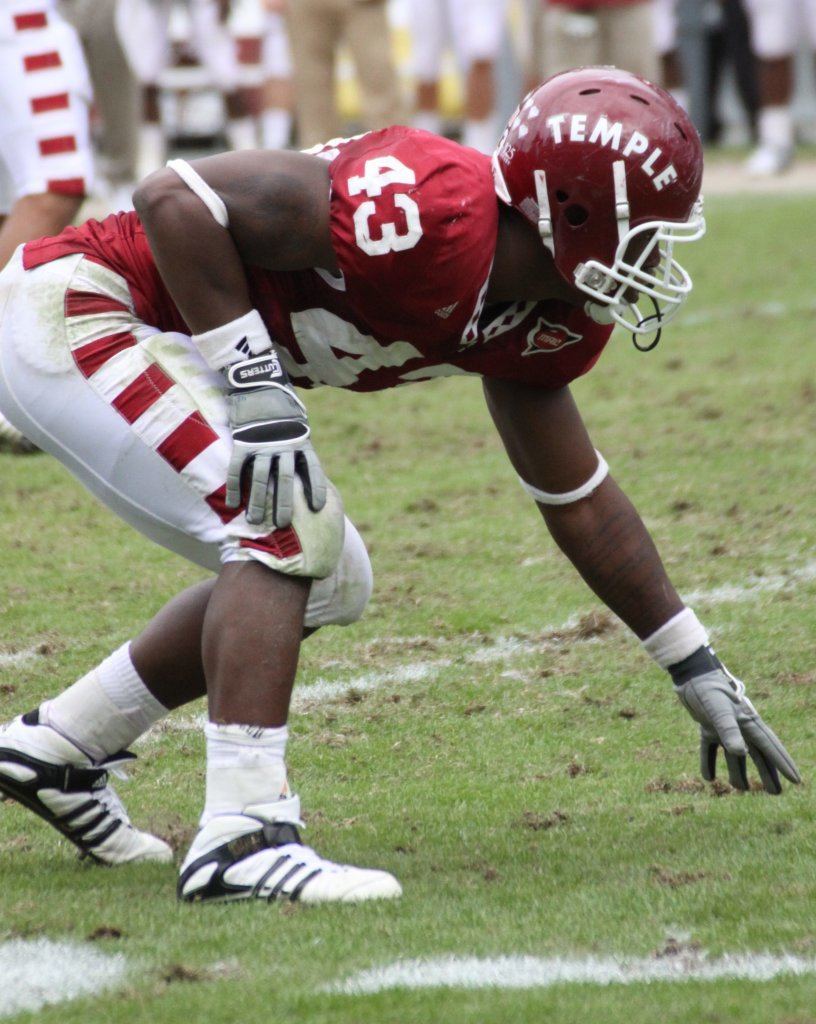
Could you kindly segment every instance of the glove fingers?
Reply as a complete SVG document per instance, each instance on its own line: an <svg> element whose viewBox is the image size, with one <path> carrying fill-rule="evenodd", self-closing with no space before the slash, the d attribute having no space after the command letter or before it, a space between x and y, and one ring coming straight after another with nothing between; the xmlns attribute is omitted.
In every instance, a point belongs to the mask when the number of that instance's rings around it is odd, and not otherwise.
<svg viewBox="0 0 816 1024"><path fill-rule="evenodd" d="M729 781L732 787L741 791L749 791L749 784L747 774L747 764L745 755L737 755L730 753L726 750L725 755L729 776Z"/></svg>
<svg viewBox="0 0 816 1024"><path fill-rule="evenodd" d="M226 486L225 504L227 508L235 509L239 507L241 503L241 485L242 471L244 463L244 454L233 453L228 468Z"/></svg>
<svg viewBox="0 0 816 1024"><path fill-rule="evenodd" d="M757 747L750 743L748 747L750 755L757 769L764 788L767 792L778 795L783 791L779 780L779 776L775 766L771 763Z"/></svg>
<svg viewBox="0 0 816 1024"><path fill-rule="evenodd" d="M282 452L277 461L274 510L274 522L277 528L288 527L292 523L294 499L294 489L295 459L294 452Z"/></svg>
<svg viewBox="0 0 816 1024"><path fill-rule="evenodd" d="M707 734L705 730L701 730L700 760L701 764L701 774L704 780L709 781L713 781L716 777L716 762L719 743L716 735L712 736Z"/></svg>
<svg viewBox="0 0 816 1024"><path fill-rule="evenodd" d="M268 454L260 454L255 456L253 463L251 488L246 513L247 520L250 524L258 525L263 523L265 516L269 480L272 467L272 456Z"/></svg>
<svg viewBox="0 0 816 1024"><path fill-rule="evenodd" d="M784 746L775 734L758 715L745 721L742 726L743 732L749 744L755 747L772 766L777 769L791 782L797 784L801 782L801 777L795 764Z"/></svg>
<svg viewBox="0 0 816 1024"><path fill-rule="evenodd" d="M306 447L298 455L298 470L301 475L308 506L314 512L318 512L325 506L327 497L327 479L315 451L310 447Z"/></svg>
<svg viewBox="0 0 816 1024"><path fill-rule="evenodd" d="M710 733L714 732L725 750L735 756L746 756L747 750L737 719L737 706L729 694L706 686L710 676L703 676L698 679L688 682L679 692L680 699L694 718Z"/></svg>

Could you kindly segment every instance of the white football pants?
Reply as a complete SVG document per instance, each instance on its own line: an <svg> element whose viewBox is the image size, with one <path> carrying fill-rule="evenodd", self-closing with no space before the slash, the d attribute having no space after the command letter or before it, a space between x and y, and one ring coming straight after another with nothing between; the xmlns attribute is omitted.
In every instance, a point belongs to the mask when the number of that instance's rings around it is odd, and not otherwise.
<svg viewBox="0 0 816 1024"><path fill-rule="evenodd" d="M217 572L222 562L251 557L275 568L275 560L290 557L285 530L263 536L268 527L249 527L243 514L223 508L223 491L231 446L220 382L203 361L186 335L161 333L135 319L127 283L114 272L79 255L64 257L28 271L23 270L21 246L0 276L0 411L28 438L67 467L92 494L148 538L204 568ZM346 518L342 554L332 575L313 582L304 624L311 627L354 622L362 614L372 589L371 567L365 546L353 524ZM270 561L269 541L281 533L283 549Z"/></svg>

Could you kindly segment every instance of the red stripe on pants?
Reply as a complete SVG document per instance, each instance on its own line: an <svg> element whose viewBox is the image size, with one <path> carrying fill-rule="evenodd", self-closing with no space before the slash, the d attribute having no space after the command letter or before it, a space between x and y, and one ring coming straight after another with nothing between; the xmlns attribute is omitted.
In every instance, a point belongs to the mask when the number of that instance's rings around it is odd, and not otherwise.
<svg viewBox="0 0 816 1024"><path fill-rule="evenodd" d="M124 303L112 297L96 293L69 289L65 294L64 311L66 317L113 312L130 312L129 307Z"/></svg>
<svg viewBox="0 0 816 1024"><path fill-rule="evenodd" d="M55 155L68 152L75 152L77 149L76 137L72 135L48 138L39 140L38 144L40 153L43 156Z"/></svg>
<svg viewBox="0 0 816 1024"><path fill-rule="evenodd" d="M24 57L24 67L26 72L33 72L55 67L60 67L62 63L61 57L58 51L50 51L42 54L32 55Z"/></svg>
<svg viewBox="0 0 816 1024"><path fill-rule="evenodd" d="M180 471L209 446L218 440L218 435L206 422L200 413L196 412L189 416L158 446L157 451L175 470Z"/></svg>
<svg viewBox="0 0 816 1024"><path fill-rule="evenodd" d="M67 109L69 105L69 94L66 92L46 96L33 98L30 100L31 110L33 114L43 113L55 110Z"/></svg>
<svg viewBox="0 0 816 1024"><path fill-rule="evenodd" d="M118 395L111 404L123 417L129 423L133 423L145 412L168 390L173 386L174 381L169 377L155 364L152 364Z"/></svg>
<svg viewBox="0 0 816 1024"><path fill-rule="evenodd" d="M33 12L31 13L14 15L14 23L15 29L19 31L30 29L46 28L48 22L46 12Z"/></svg>
<svg viewBox="0 0 816 1024"><path fill-rule="evenodd" d="M118 332L74 349L73 356L78 367L85 377L89 377L115 355L122 351L135 345L136 341L133 335L127 332Z"/></svg>
<svg viewBox="0 0 816 1024"><path fill-rule="evenodd" d="M81 197L86 194L86 186L85 179L81 177L76 178L60 179L48 179L46 186L49 193L64 195Z"/></svg>

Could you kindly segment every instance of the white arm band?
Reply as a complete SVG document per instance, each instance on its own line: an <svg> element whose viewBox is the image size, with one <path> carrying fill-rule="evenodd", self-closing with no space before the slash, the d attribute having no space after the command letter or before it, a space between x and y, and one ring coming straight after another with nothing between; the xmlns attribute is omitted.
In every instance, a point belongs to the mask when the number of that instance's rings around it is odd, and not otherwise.
<svg viewBox="0 0 816 1024"><path fill-rule="evenodd" d="M608 475L609 469L608 465L601 454L596 449L596 454L598 458L598 466L590 478L582 485L569 492L557 493L551 493L540 490L519 477L520 484L534 499L537 503L547 505L565 505L575 502L591 495Z"/></svg>
<svg viewBox="0 0 816 1024"><path fill-rule="evenodd" d="M263 320L257 310L253 309L240 318L206 332L192 336L192 340L208 365L217 371L233 363L269 351L273 347L271 339Z"/></svg>
<svg viewBox="0 0 816 1024"><path fill-rule="evenodd" d="M682 661L703 646L709 643L708 634L691 609L687 607L674 616L643 641L643 646L646 651L660 667L665 669Z"/></svg>
<svg viewBox="0 0 816 1024"><path fill-rule="evenodd" d="M188 162L182 159L174 159L167 162L166 166L177 174L191 190L207 207L213 217L219 225L226 229L229 223L228 213L224 202L193 168Z"/></svg>

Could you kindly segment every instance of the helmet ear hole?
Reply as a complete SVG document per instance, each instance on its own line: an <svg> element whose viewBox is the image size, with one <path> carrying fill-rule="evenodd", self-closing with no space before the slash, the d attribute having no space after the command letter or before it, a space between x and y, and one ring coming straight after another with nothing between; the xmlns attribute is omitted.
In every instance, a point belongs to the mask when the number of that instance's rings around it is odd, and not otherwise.
<svg viewBox="0 0 816 1024"><path fill-rule="evenodd" d="M568 223L573 227L578 227L585 223L589 215L587 210L582 206L574 203L565 208L565 216Z"/></svg>

